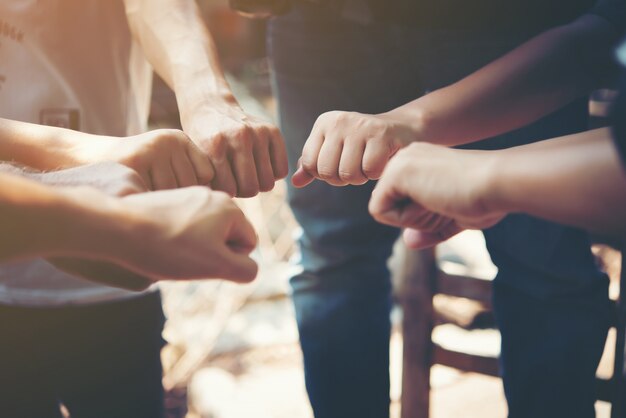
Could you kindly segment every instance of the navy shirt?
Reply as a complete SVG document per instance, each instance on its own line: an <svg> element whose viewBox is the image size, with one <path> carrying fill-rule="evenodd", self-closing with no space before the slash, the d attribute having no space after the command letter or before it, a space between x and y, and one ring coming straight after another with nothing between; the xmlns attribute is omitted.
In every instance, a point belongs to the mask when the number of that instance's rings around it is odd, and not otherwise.
<svg viewBox="0 0 626 418"><path fill-rule="evenodd" d="M619 89L620 93L614 104L612 112L612 122L614 138L618 149L621 155L625 165L626 165L626 41L617 49L617 56L618 60L622 66L622 72Z"/></svg>
<svg viewBox="0 0 626 418"><path fill-rule="evenodd" d="M422 27L446 30L465 30L473 32L486 32L491 33L500 30L510 33L534 33L567 23L593 9L597 2L596 0L520 0L514 1L490 0L367 0L375 15L384 20L388 20ZM621 0L608 0L609 4Z"/></svg>

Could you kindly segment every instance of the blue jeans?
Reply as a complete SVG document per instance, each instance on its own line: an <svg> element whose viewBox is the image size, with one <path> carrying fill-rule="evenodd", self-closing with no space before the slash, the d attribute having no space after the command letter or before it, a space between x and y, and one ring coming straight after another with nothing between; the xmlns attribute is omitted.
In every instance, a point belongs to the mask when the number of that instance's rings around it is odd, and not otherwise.
<svg viewBox="0 0 626 418"><path fill-rule="evenodd" d="M386 418L389 413L389 352L391 289L386 262L399 231L376 223L368 214L367 205L374 183L358 187L336 188L317 181L305 189L289 189L289 202L304 231L300 241L303 273L292 279L293 295L305 365L306 385L316 418ZM593 373L601 355L608 324L607 279L595 268L586 233L524 216L515 215L485 233L490 252L499 269L496 306L498 321L504 336L502 368L511 417L547 417L540 406L548 396L554 405L568 405L569 417L592 417ZM380 114L463 77L524 41L530 34L500 34L496 36L475 36L379 24L357 24L303 5L289 15L272 20L268 35L274 87L279 106L279 121L285 137L292 171L316 118L325 111L340 110ZM586 122L586 107L584 99L529 127L476 145L482 148L501 148L584 130ZM548 316L554 327L536 327L539 314ZM526 340L524 351L509 341ZM521 366L532 368L523 374L511 373ZM538 385L542 378L557 386ZM531 409L516 409L520 405L532 405ZM573 398L571 393L591 395ZM586 310L575 310L583 304ZM553 366L546 370L544 362Z"/></svg>

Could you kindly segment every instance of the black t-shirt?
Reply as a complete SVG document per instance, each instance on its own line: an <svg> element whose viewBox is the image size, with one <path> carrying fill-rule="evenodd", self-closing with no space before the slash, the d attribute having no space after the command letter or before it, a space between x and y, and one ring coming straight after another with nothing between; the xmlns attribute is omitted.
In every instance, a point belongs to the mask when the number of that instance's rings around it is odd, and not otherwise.
<svg viewBox="0 0 626 418"><path fill-rule="evenodd" d="M626 41L618 49L616 54L619 62L622 66L621 78L619 88L620 93L613 106L612 113L612 123L615 142L625 164L626 166Z"/></svg>

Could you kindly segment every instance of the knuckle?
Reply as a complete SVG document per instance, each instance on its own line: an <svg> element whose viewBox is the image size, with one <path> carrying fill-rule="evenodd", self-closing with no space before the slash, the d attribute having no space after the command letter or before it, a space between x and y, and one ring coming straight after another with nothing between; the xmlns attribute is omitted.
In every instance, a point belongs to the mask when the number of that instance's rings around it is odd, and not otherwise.
<svg viewBox="0 0 626 418"><path fill-rule="evenodd" d="M376 178L380 176L382 171L381 167L377 164L367 163L365 163L362 168L363 168L363 172L368 178L372 179Z"/></svg>
<svg viewBox="0 0 626 418"><path fill-rule="evenodd" d="M350 170L344 170L340 169L338 173L340 179L348 183L357 182L361 180L362 176L360 173L356 173Z"/></svg>
<svg viewBox="0 0 626 418"><path fill-rule="evenodd" d="M249 136L241 136L237 135L234 142L232 146L234 151L238 153L243 152L249 152L252 150L253 146L253 142L251 137Z"/></svg>
<svg viewBox="0 0 626 418"><path fill-rule="evenodd" d="M318 166L318 170L317 171L321 179L329 179L333 178L337 176L337 171L331 167L330 166L320 165L322 166Z"/></svg>
<svg viewBox="0 0 626 418"><path fill-rule="evenodd" d="M260 191L265 192L271 191L274 188L275 184L274 180L265 180L261 182L260 187Z"/></svg>
<svg viewBox="0 0 626 418"><path fill-rule="evenodd" d="M259 189L249 186L246 186L239 188L237 195L239 197L246 198L250 198L255 196L259 193Z"/></svg>

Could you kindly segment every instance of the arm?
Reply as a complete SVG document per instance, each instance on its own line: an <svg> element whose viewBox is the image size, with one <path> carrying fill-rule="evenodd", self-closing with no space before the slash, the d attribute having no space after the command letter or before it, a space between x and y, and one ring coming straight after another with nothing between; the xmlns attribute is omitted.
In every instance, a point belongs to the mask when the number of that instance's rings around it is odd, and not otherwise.
<svg viewBox="0 0 626 418"><path fill-rule="evenodd" d="M586 95L592 90L609 82L618 67L613 62L613 48L618 39L618 33L608 21L596 15L586 15L570 24L550 30L534 38L497 60L449 87L443 88L390 112L413 126L419 140L450 146L466 144L517 129L553 112L575 99Z"/></svg>
<svg viewBox="0 0 626 418"><path fill-rule="evenodd" d="M216 174L212 184L214 188L245 197L253 196L260 191L270 190L276 180L287 175L286 151L281 135L275 126L255 119L245 114L234 99L222 72L214 45L208 31L203 22L194 0L125 0L128 18L132 33L142 46L148 59L159 74L176 93L183 129L200 148L208 154L216 170Z"/></svg>
<svg viewBox="0 0 626 418"><path fill-rule="evenodd" d="M124 275L137 281L131 283L111 282L110 272L119 270L109 263L91 264L89 278L123 287L144 287L152 281L160 279L193 279L216 277L240 281L251 281L256 274L256 264L248 256L256 244L254 231L242 213L226 195L203 188L190 188L164 192L138 194L120 199L107 196L95 190L86 188L52 188L12 175L0 174L0 249L0 260L4 261L38 256L49 257L68 256L77 259L98 260L116 264L137 274ZM77 262L64 259L61 263L73 271Z"/></svg>
<svg viewBox="0 0 626 418"><path fill-rule="evenodd" d="M582 17L570 24L547 31L455 84L441 89L384 114L372 115L338 112L322 115L316 123L303 151L301 168L293 179L294 184L301 187L318 178L337 185L360 184L379 177L386 163L398 150L415 141L428 142L450 146L474 142L521 127L548 114L574 99L584 95L607 79L612 73L612 48L618 37L618 32L610 22L598 16L589 14ZM343 149L358 150L347 155L331 159L321 157L337 154L342 150L333 150L337 143L343 144ZM341 161L339 166L332 161Z"/></svg>
<svg viewBox="0 0 626 418"><path fill-rule="evenodd" d="M122 164L138 172L147 186L156 190L207 184L214 176L213 168L207 158L189 139L184 133L174 130L157 130L130 137L113 137L94 135L70 130L15 121L0 118L0 161L10 161L42 171L55 170L105 162L113 162Z"/></svg>
<svg viewBox="0 0 626 418"><path fill-rule="evenodd" d="M411 245L421 247L433 245L448 238L466 228L481 229L495 225L505 214L520 212L547 219L621 237L626 237L626 175L617 154L608 129L601 129L499 151L478 151L456 150L428 144L414 144L401 151L392 159L373 194L369 209L376 219L384 223L416 229L422 232L409 231L405 237Z"/></svg>

